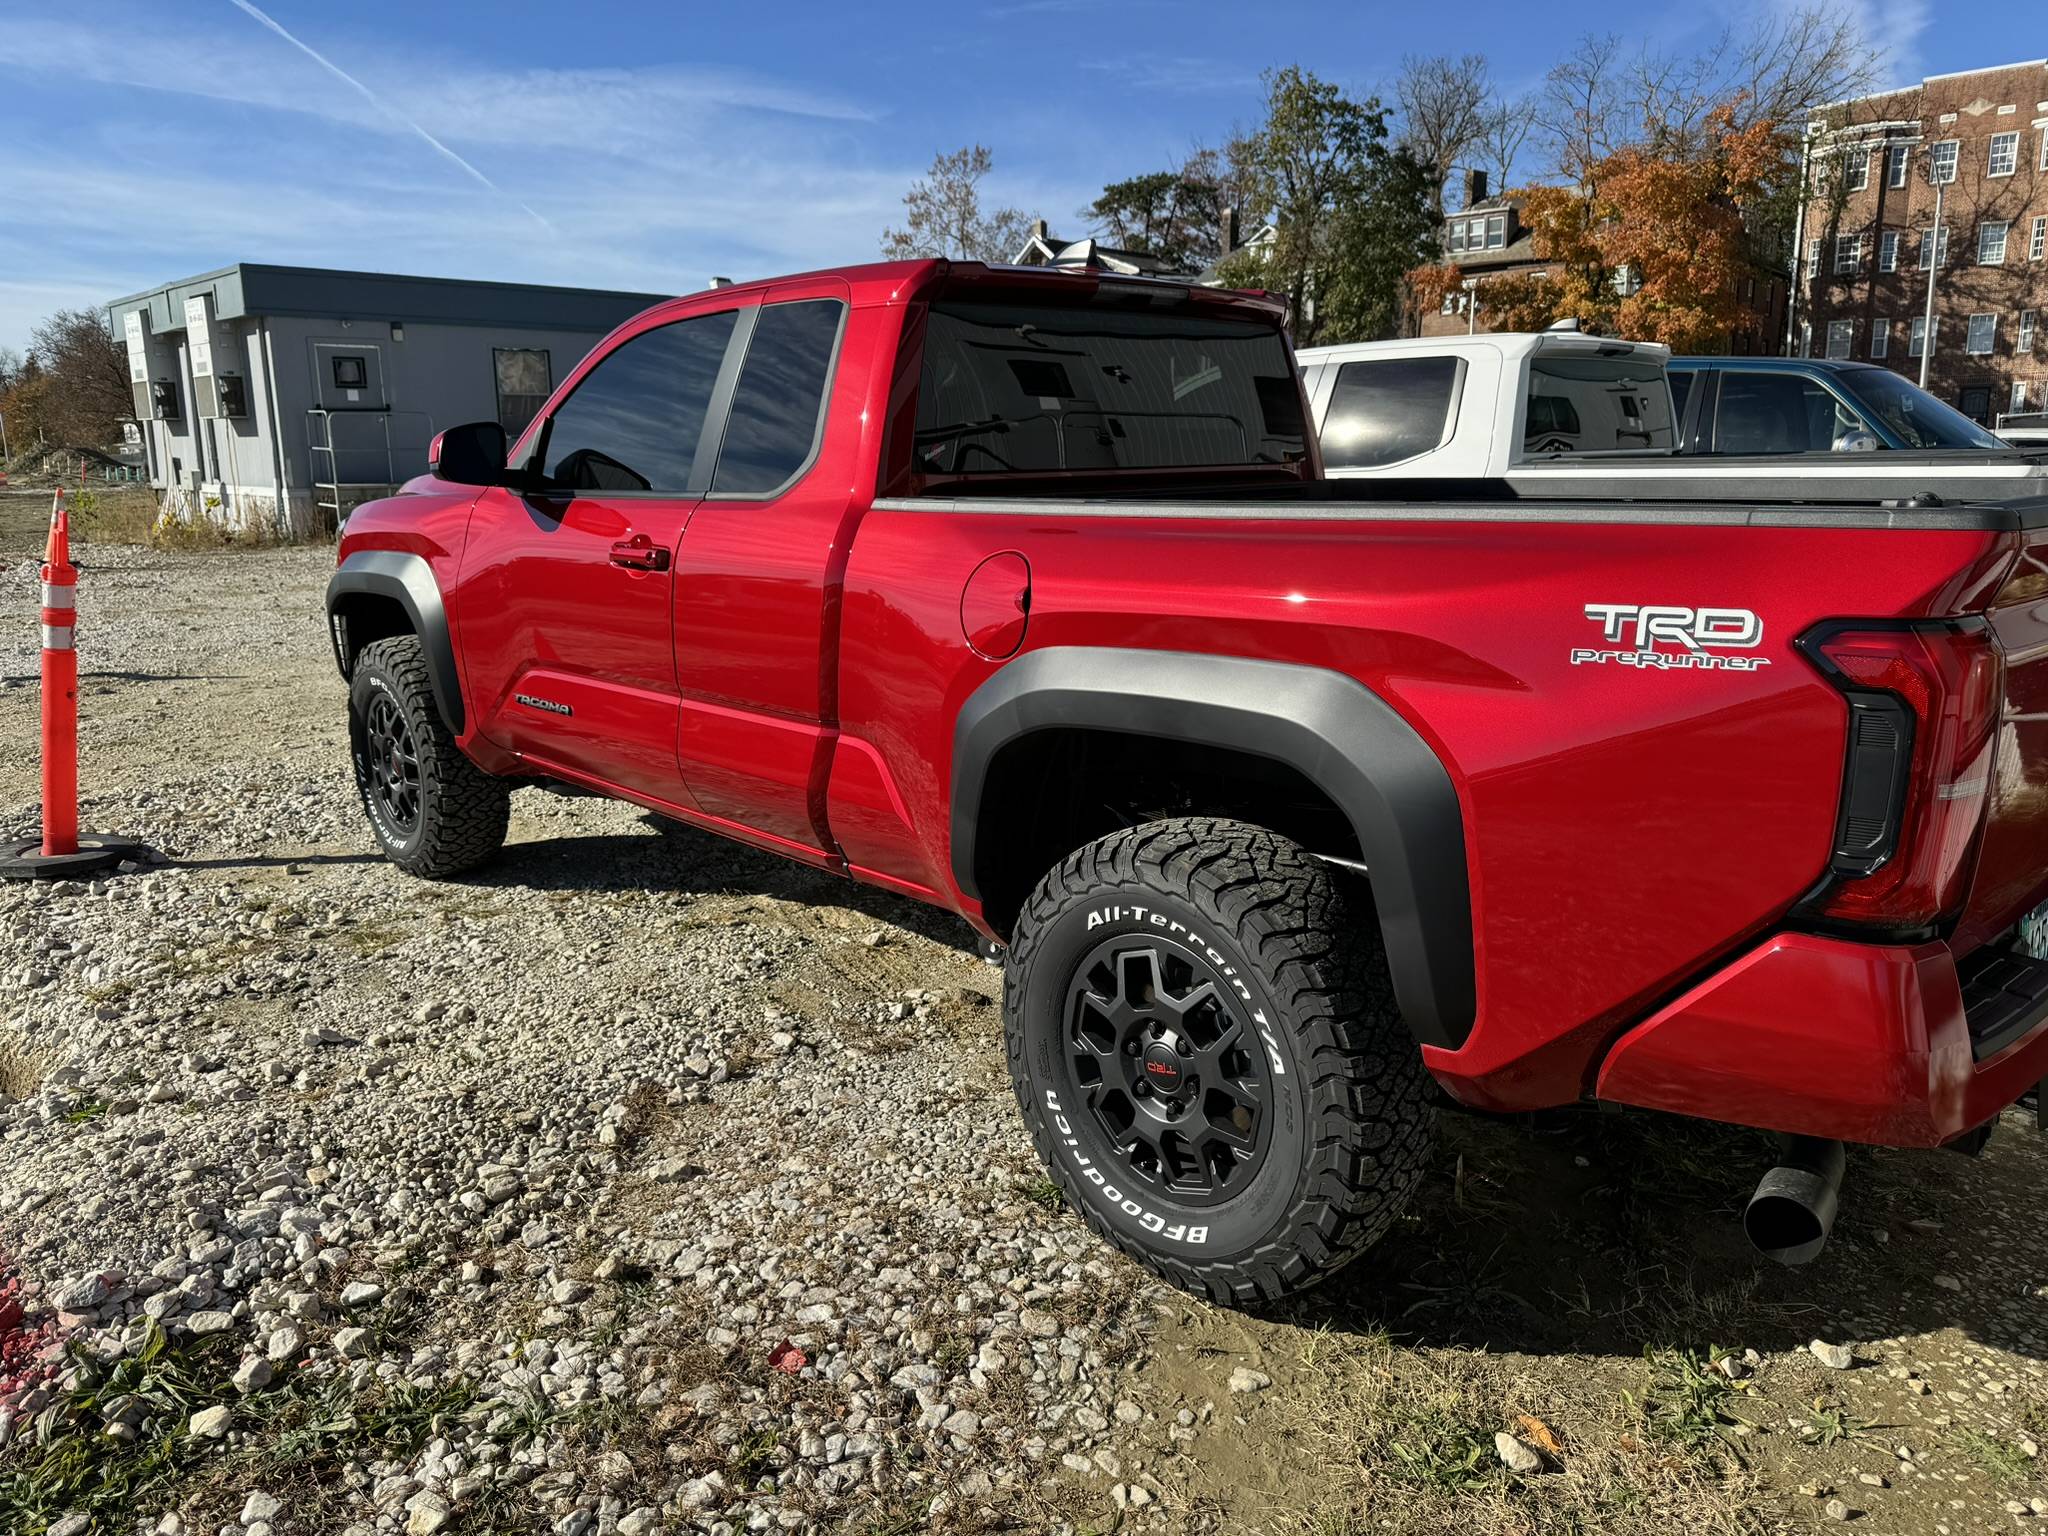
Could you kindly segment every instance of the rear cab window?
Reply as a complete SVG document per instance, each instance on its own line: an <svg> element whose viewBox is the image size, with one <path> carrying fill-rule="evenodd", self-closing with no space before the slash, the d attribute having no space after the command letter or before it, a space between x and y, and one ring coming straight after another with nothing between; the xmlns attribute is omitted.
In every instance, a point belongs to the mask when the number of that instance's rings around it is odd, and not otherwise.
<svg viewBox="0 0 2048 1536"><path fill-rule="evenodd" d="M823 429L828 385L846 313L846 305L835 298L765 304L758 313L737 382L710 492L717 497L771 497L795 482L814 458Z"/></svg>
<svg viewBox="0 0 2048 1536"><path fill-rule="evenodd" d="M1308 430L1289 346L1277 328L1201 313L1116 308L1099 304L939 298L927 317L914 435L914 469L924 476L1032 475L1077 471L1160 470L1299 464L1308 456Z"/></svg>
<svg viewBox="0 0 2048 1536"><path fill-rule="evenodd" d="M1670 453L1676 444L1672 395L1660 356L1615 350L1565 352L1561 349L1532 355L1522 450L1531 457L1599 453Z"/></svg>
<svg viewBox="0 0 2048 1536"><path fill-rule="evenodd" d="M1327 469L1378 467L1397 463L1433 450L1449 438L1454 427L1465 367L1463 360L1441 355L1351 361L1339 366L1320 438Z"/></svg>

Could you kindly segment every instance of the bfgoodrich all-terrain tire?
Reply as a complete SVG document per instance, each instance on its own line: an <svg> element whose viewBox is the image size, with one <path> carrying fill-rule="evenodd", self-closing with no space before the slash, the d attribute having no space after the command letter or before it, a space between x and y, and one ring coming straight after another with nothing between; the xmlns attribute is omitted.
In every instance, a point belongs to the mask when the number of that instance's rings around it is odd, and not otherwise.
<svg viewBox="0 0 2048 1536"><path fill-rule="evenodd" d="M381 852L393 863L412 874L435 879L451 877L482 863L502 846L508 827L510 785L480 770L461 753L435 705L422 645L414 636L403 636L380 640L364 648L356 660L351 679L349 714L352 764L359 793Z"/></svg>
<svg viewBox="0 0 2048 1536"><path fill-rule="evenodd" d="M1429 1085L1415 1043L1398 1017L1371 912L1347 901L1332 870L1287 839L1239 821L1196 818L1152 822L1100 840L1074 853L1040 881L1018 922L1005 983L1005 1025L1011 1078L1040 1156L1089 1225L1163 1278L1222 1303L1268 1301L1318 1283L1373 1243L1392 1225L1423 1174L1432 1125Z"/></svg>

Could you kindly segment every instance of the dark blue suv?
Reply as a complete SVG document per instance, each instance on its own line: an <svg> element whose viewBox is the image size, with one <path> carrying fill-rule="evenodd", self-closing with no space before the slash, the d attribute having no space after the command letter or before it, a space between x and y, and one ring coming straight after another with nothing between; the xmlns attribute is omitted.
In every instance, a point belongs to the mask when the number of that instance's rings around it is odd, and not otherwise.
<svg viewBox="0 0 2048 1536"><path fill-rule="evenodd" d="M1669 377L1679 424L1679 452L1690 454L1840 453L1890 449L1920 452L1954 449L2012 451L2011 445L1886 367L1860 362L1803 358L1714 356L1671 358Z"/></svg>

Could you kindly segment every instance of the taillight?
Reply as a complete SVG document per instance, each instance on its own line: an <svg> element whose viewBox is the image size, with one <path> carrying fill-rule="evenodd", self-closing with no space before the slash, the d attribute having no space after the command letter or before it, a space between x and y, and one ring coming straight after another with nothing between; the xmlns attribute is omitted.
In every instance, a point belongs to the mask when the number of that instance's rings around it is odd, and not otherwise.
<svg viewBox="0 0 2048 1536"><path fill-rule="evenodd" d="M1963 904L1989 800L1991 773L2003 692L2003 656L1987 623L1981 617L1892 626L1838 621L1803 635L1798 645L1842 692L1849 707L1849 738L1829 886L1818 896L1817 909L1824 918L1899 929L1926 928L1954 915Z"/></svg>

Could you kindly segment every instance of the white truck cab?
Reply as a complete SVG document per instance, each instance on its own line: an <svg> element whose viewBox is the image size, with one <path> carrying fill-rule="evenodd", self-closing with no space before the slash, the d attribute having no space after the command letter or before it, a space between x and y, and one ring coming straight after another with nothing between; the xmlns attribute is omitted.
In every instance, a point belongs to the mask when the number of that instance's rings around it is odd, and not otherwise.
<svg viewBox="0 0 2048 1536"><path fill-rule="evenodd" d="M1663 500L1753 499L1792 503L1879 499L1932 504L2048 496L2048 456L2007 449L1819 453L1719 451L1682 442L1703 392L1674 395L1669 349L1661 344L1610 340L1561 326L1543 332L1421 338L1308 348L1298 353L1329 479L1395 481L1422 478L1473 482L1478 493L1525 499L1633 498ZM1875 446L1844 440L1839 449Z"/></svg>
<svg viewBox="0 0 2048 1536"><path fill-rule="evenodd" d="M1498 478L1519 465L1561 458L1667 456L1676 448L1673 402L1666 372L1670 350L1661 344L1613 341L1561 328L1538 333L1512 333L1345 344L1302 350L1299 359L1321 436L1326 473L1332 478L1391 477Z"/></svg>

